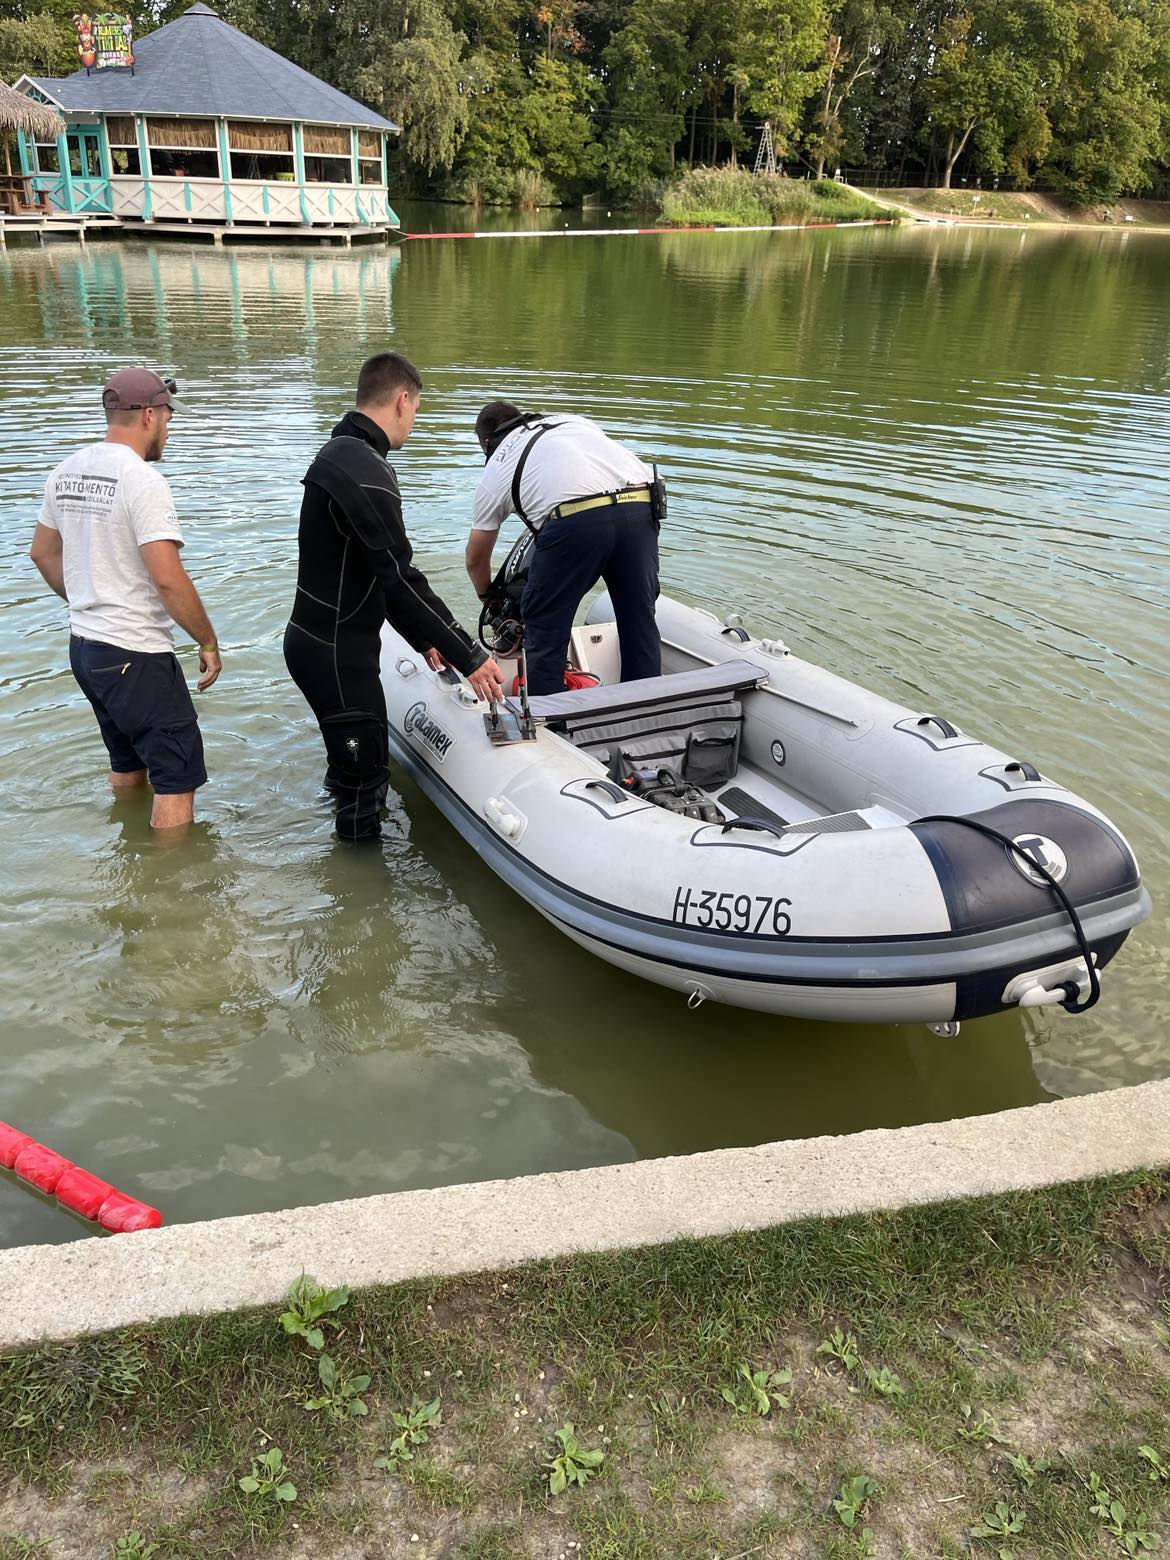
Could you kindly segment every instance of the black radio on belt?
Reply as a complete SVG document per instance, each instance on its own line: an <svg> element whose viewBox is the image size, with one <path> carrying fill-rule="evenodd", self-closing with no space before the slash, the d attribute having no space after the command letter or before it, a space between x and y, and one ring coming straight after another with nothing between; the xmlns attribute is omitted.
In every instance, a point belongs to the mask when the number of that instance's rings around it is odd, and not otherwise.
<svg viewBox="0 0 1170 1560"><path fill-rule="evenodd" d="M665 480L659 476L657 465L652 465L653 480L650 486L650 498L651 516L655 523L660 526L667 516L667 492Z"/></svg>

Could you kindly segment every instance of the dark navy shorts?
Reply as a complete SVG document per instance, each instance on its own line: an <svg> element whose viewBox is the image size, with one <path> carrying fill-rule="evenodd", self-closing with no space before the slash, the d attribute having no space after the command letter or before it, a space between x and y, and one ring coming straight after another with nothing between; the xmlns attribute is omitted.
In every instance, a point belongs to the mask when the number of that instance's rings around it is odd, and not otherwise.
<svg viewBox="0 0 1170 1560"><path fill-rule="evenodd" d="M145 769L156 795L181 794L195 790L207 780L202 741L190 692L175 654L138 652L73 635L70 640L70 664L77 681L94 710L115 773L128 773Z"/></svg>

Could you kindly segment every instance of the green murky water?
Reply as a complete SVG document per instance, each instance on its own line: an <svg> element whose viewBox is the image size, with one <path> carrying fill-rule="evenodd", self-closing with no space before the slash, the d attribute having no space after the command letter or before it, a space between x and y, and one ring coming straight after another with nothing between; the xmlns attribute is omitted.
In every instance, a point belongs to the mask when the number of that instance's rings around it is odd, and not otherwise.
<svg viewBox="0 0 1170 1560"><path fill-rule="evenodd" d="M364 251L157 249L114 244L0 252L0 846L4 956L0 970L0 1115L183 1220L389 1190L976 1113L1163 1076L1170 1070L1167 932L1157 910L1170 900L1166 603L1170 245L1158 235L869 231L436 242ZM383 854L359 855L331 844L317 732L284 673L279 644L292 592L299 476L349 395L361 357L388 345L412 355L427 379L418 428L397 462L420 557L460 611L472 610L460 560L477 464L473 412L492 395L591 414L670 472L673 509L663 548L664 587L681 598L740 611L805 655L1032 760L1102 806L1135 843L1157 906L1106 976L1102 1004L1088 1016L1012 1015L967 1026L953 1043L919 1030L813 1025L684 1003L590 959L513 898L407 782L399 780ZM98 734L67 669L64 617L24 558L46 470L98 430L98 387L113 365L138 358L176 370L196 411L175 428L166 465L188 532L187 556L227 648L225 675L202 705L212 782L201 795L202 824L180 847L158 848L139 809L108 801ZM0 1176L0 1241L69 1240L87 1227ZM465 226L433 211L414 227Z"/></svg>

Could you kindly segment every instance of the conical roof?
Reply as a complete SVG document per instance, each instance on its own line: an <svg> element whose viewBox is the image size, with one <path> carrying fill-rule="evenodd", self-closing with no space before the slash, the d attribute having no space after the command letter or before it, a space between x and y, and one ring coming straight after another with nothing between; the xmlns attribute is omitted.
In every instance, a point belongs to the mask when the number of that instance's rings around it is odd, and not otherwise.
<svg viewBox="0 0 1170 1560"><path fill-rule="evenodd" d="M208 5L198 2L173 21L134 42L135 67L76 72L64 78L25 77L66 111L245 118L255 120L301 121L394 130L399 127L222 20Z"/></svg>

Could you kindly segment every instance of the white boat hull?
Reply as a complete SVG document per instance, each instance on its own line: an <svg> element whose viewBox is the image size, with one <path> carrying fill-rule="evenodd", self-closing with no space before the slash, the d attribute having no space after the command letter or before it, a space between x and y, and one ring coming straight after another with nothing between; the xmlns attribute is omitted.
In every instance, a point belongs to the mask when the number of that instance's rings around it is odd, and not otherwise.
<svg viewBox="0 0 1170 1560"><path fill-rule="evenodd" d="M1020 846L1058 872L1099 971L1150 907L1129 845L1101 813L1066 789L933 717L903 708L665 597L657 611L667 674L749 661L763 680L740 694L743 716L739 769L730 784L712 792L726 816L719 824L696 821L606 786L605 747L563 727L539 726L535 741L493 747L467 685L449 686L387 626L382 663L392 753L492 869L571 940L618 967L689 996L788 1015L853 1022L952 1022L1009 1008L1085 997L1090 978L1068 909L1022 856ZM613 673L615 639L602 597L577 648ZM985 836L988 827L1018 848Z"/></svg>

